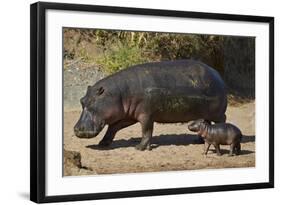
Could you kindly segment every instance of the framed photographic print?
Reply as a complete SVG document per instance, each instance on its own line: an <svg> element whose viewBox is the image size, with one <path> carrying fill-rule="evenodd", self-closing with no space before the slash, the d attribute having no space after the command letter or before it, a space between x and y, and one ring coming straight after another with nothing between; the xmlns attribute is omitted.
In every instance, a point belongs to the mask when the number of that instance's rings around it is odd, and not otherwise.
<svg viewBox="0 0 281 205"><path fill-rule="evenodd" d="M48 202L101 199L236 190L267 188L274 188L274 17L221 14L150 9L39 2L31 5L31 112L30 197L33 202Z"/></svg>

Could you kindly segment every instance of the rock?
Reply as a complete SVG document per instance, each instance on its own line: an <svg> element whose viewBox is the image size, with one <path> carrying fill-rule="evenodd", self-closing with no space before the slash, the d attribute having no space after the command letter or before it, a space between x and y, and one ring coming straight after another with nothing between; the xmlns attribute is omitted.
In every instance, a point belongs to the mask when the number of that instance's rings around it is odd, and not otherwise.
<svg viewBox="0 0 281 205"><path fill-rule="evenodd" d="M85 166L82 166L81 159L81 155L79 152L66 150L64 148L64 176L72 176L83 175L87 175L96 174L96 172L92 170L92 169Z"/></svg>
<svg viewBox="0 0 281 205"><path fill-rule="evenodd" d="M70 176L76 174L74 173L79 173L81 167L81 154L78 152L73 151L69 151L64 149L64 175L66 176Z"/></svg>
<svg viewBox="0 0 281 205"><path fill-rule="evenodd" d="M79 152L73 151L69 151L64 149L64 165L67 166L74 166L78 168L81 168L82 167L81 162L81 154Z"/></svg>
<svg viewBox="0 0 281 205"><path fill-rule="evenodd" d="M80 109L81 107L80 103L80 99L85 93L88 85L92 85L96 83L98 81L106 76L106 74L100 71L97 67L93 66L91 66L84 68L79 68L79 66L83 67L84 66L76 63L77 64L74 65L78 67L73 67L71 66L64 70L64 107L68 109Z"/></svg>

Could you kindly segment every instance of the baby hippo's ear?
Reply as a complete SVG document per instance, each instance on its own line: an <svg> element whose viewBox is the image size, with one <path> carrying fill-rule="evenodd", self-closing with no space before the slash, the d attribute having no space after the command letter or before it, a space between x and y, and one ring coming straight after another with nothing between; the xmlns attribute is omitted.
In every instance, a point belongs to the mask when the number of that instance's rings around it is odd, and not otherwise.
<svg viewBox="0 0 281 205"><path fill-rule="evenodd" d="M203 123L211 125L211 121L207 120L203 120Z"/></svg>

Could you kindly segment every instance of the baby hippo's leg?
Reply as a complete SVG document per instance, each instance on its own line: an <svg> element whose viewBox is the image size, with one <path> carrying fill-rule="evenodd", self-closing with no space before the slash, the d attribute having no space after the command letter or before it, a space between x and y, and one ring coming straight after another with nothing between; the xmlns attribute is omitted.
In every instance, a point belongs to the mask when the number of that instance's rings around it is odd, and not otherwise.
<svg viewBox="0 0 281 205"><path fill-rule="evenodd" d="M230 145L230 149L229 156L233 156L233 152L236 147L236 144L233 143Z"/></svg>
<svg viewBox="0 0 281 205"><path fill-rule="evenodd" d="M209 148L211 144L210 144L207 142L205 142L204 149L204 153L202 154L207 155Z"/></svg>
<svg viewBox="0 0 281 205"><path fill-rule="evenodd" d="M214 146L216 150L217 155L220 156L221 156L221 153L219 144L214 144Z"/></svg>
<svg viewBox="0 0 281 205"><path fill-rule="evenodd" d="M241 151L241 145L239 141L236 145L235 152L236 150L236 155L239 155Z"/></svg>

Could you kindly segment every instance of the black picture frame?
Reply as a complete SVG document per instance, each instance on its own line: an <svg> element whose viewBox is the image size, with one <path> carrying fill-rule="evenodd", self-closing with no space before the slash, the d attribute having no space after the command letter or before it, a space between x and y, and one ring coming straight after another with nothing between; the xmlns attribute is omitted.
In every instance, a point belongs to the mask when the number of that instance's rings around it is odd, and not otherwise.
<svg viewBox="0 0 281 205"><path fill-rule="evenodd" d="M274 188L274 17L223 14L166 10L162 10L138 8L132 8L73 4L55 3L39 2L30 5L30 98L30 166L30 199L35 202L39 203L68 201L85 200L91 200L115 198L132 197L163 195L221 191L269 188ZM232 185L210 186L187 188L175 188L165 189L116 192L96 193L52 196L46 196L45 187L46 183L45 179L46 173L45 157L46 133L45 123L46 111L46 95L45 91L46 87L45 74L45 39L46 11L47 9L60 10L111 13L138 15L164 16L173 17L202 19L228 20L254 22L261 22L269 24L269 99L269 167L269 182Z"/></svg>

